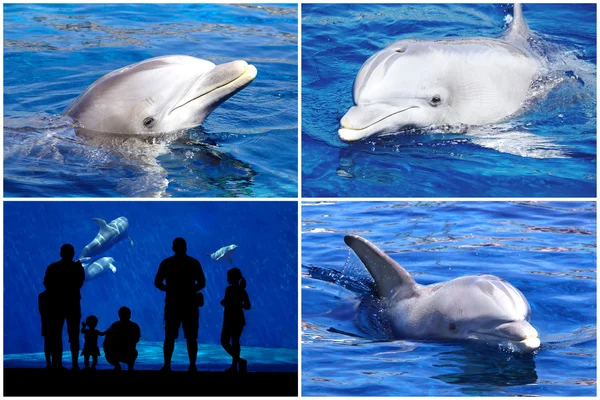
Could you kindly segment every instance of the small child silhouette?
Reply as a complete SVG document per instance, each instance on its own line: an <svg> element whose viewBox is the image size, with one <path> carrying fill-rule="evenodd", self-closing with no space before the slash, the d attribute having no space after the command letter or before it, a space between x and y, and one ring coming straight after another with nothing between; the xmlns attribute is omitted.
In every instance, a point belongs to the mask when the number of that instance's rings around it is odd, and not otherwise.
<svg viewBox="0 0 600 400"><path fill-rule="evenodd" d="M246 291L246 282L241 272L238 268L231 268L227 274L227 281L230 285L226 289L224 299L220 302L224 309L224 317L221 338L221 342L222 346L232 358L232 364L225 372L236 372L239 365L239 372L246 372L247 368L247 360L240 358L241 347L240 344L240 339L245 322L244 309L250 310L251 306L249 297Z"/></svg>
<svg viewBox="0 0 600 400"><path fill-rule="evenodd" d="M98 322L98 317L91 315L87 317L85 322L82 322L82 326L81 333L84 334L85 342L81 355L85 356L84 357L85 369L89 369L89 358L92 357L92 370L95 370L100 352L98 345L98 336L105 336L107 332L103 332L96 329Z"/></svg>

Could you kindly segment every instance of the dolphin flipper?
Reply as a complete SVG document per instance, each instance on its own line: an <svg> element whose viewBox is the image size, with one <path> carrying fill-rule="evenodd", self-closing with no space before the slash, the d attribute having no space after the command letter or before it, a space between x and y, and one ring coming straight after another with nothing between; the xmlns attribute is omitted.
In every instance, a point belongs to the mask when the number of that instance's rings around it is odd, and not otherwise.
<svg viewBox="0 0 600 400"><path fill-rule="evenodd" d="M117 270L115 266L113 265L109 265L109 269L114 273L116 273Z"/></svg>
<svg viewBox="0 0 600 400"><path fill-rule="evenodd" d="M403 298L412 297L416 295L416 282L409 273L396 262L370 242L360 236L352 235L348 235L344 237L344 242L351 248L364 264L375 281L379 297L386 297L399 295Z"/></svg>

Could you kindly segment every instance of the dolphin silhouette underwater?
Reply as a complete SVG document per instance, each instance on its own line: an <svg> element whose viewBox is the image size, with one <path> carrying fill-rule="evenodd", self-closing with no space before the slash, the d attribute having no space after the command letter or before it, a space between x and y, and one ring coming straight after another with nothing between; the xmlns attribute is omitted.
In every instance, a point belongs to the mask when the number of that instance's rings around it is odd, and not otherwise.
<svg viewBox="0 0 600 400"><path fill-rule="evenodd" d="M366 239L355 235L348 235L343 239L365 265L375 282L378 296L383 300L385 314L389 319L394 337L400 339L446 340L450 339L467 340L498 346L524 353L530 353L539 348L541 344L537 330L530 324L531 309L528 301L520 291L501 278L491 275L465 276L445 282L429 285L419 285L405 269Z"/></svg>
<svg viewBox="0 0 600 400"><path fill-rule="evenodd" d="M257 74L256 68L242 60L216 65L209 61L185 55L170 55L152 58L115 70L97 80L62 113L77 121L77 129L86 133L125 134L135 135L168 133L199 126L216 107L251 83Z"/></svg>
<svg viewBox="0 0 600 400"><path fill-rule="evenodd" d="M94 239L81 251L79 259L83 263L90 263L92 258L105 252L120 241L127 238L133 248L134 244L128 233L128 227L129 225L127 217L119 217L107 224L105 220L98 218L91 219L99 225L99 231Z"/></svg>
<svg viewBox="0 0 600 400"><path fill-rule="evenodd" d="M238 246L234 244L231 245L222 247L213 253L207 253L213 260L219 262L219 261L228 260L231 265L232 263L232 255L234 251L238 248Z"/></svg>
<svg viewBox="0 0 600 400"><path fill-rule="evenodd" d="M116 274L117 269L114 265L115 260L111 257L103 257L98 259L91 263L83 265L85 274L86 281L94 279L102 275L109 270Z"/></svg>
<svg viewBox="0 0 600 400"><path fill-rule="evenodd" d="M530 48L528 41L531 34L523 15L521 5L515 3L512 22L501 38L448 38L436 40L400 40L371 56L360 68L353 85L353 96L354 104L341 119L338 134L343 142L352 142L375 135L387 133L397 133L406 127L485 125L500 122L522 111L524 103L529 97L529 89L534 81L544 72L545 64Z"/></svg>

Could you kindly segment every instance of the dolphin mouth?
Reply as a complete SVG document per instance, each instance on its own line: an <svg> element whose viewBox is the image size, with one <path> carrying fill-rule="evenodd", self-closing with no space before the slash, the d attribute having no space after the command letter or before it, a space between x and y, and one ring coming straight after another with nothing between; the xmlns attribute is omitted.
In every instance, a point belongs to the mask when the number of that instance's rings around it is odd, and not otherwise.
<svg viewBox="0 0 600 400"><path fill-rule="evenodd" d="M357 141L375 134L384 132L386 129L378 129L382 122L394 116L412 109L418 109L419 107L415 105L406 106L399 110L393 106L378 104L363 106L354 106L346 113L340 122L341 127L338 131L338 135L342 141L349 143Z"/></svg>
<svg viewBox="0 0 600 400"><path fill-rule="evenodd" d="M513 347L522 352L531 352L537 350L541 345L538 332L528 321L515 321L502 324L489 331L471 331L471 333L476 334L479 339L489 340L499 342L506 342L511 347Z"/></svg>
<svg viewBox="0 0 600 400"><path fill-rule="evenodd" d="M209 72L210 77L203 76L199 78L200 83L210 79L215 79L216 81L208 86L206 90L199 91L191 95L186 94L176 106L172 108L169 114L178 109L196 100L204 97L210 94L214 94L221 101L221 97L228 97L238 92L252 82L257 75L257 70L255 66L241 60L237 60L226 64L219 65ZM238 70L238 74L228 74L222 72L228 72L223 70L231 66L234 71ZM193 89L198 82L194 82L191 89L188 92Z"/></svg>

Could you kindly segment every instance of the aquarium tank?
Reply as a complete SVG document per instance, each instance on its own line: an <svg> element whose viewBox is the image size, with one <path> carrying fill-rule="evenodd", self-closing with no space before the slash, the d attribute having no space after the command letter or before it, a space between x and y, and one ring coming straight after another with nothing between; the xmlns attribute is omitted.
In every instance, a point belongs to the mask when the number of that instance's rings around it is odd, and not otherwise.
<svg viewBox="0 0 600 400"><path fill-rule="evenodd" d="M165 293L154 287L154 279L161 260L173 255L172 242L177 236L187 240L187 254L201 262L207 285L202 291L205 301L200 310L198 342L199 348L197 365L199 370L222 370L231 363L231 358L220 345L220 336L223 319L223 308L220 304L227 286L227 270L237 266L243 273L252 307L245 313L246 323L241 338L241 355L248 360L248 371L297 371L298 351L298 305L297 202L254 202L226 201L218 202L90 201L30 202L8 201L4 205L4 367L45 367L37 296L44 290L43 280L47 266L60 259L60 247L67 242L74 245L77 260L85 246L94 240L99 231L99 218L109 224L122 216L127 222L127 231L111 246L92 258L112 257L115 261L103 273L86 279L81 290L82 321L89 315L98 316L98 330L105 330L118 319L119 307L126 306L132 310L131 320L139 324L141 332L136 369L159 369L163 363L164 317ZM188 362L185 340L180 329L173 357L173 369L187 370ZM66 324L63 330L63 364L70 369L71 363ZM238 246L222 258L209 256L230 244ZM106 362L103 351L98 364L99 369L113 368ZM80 334L80 347L85 342Z"/></svg>

